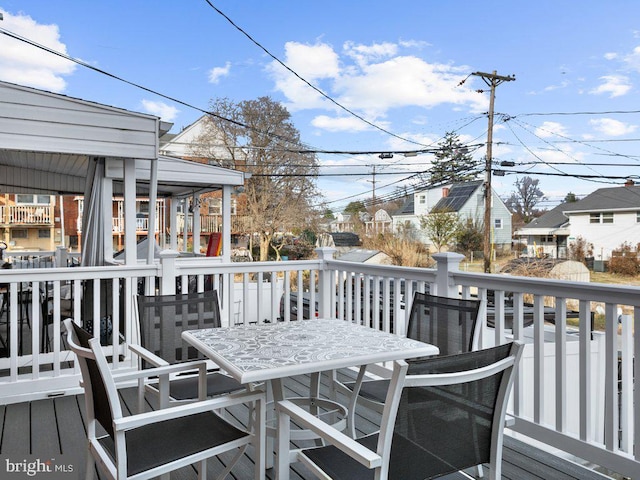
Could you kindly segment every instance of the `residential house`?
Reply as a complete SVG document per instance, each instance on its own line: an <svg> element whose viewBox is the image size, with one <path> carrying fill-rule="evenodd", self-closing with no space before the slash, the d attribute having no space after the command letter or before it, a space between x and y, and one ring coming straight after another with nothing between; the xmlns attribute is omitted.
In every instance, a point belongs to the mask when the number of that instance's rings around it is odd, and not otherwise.
<svg viewBox="0 0 640 480"><path fill-rule="evenodd" d="M420 224L421 217L428 215L434 210L445 210L458 213L462 219L479 225L483 223L485 203L483 181L471 181L473 182L454 183L417 192L407 200L397 213L393 215L393 230L397 232L401 231L426 244L430 243ZM495 191L492 191L492 206L491 210L492 232L492 243L497 251L509 251L511 246L511 213Z"/></svg>
<svg viewBox="0 0 640 480"><path fill-rule="evenodd" d="M524 240L527 245L527 255L532 256L548 256L554 258L566 258L568 247L578 238L584 239L591 249L596 260L607 260L611 257L612 251L626 242L634 247L640 242L640 187L628 182L622 187L612 187L599 189L576 202L562 204L517 231L514 235Z"/></svg>
<svg viewBox="0 0 640 480"><path fill-rule="evenodd" d="M42 250L52 250L61 242L60 202L56 202L56 196L51 195L28 194L5 194L0 197L0 240L4 241L13 251L21 249L33 251Z"/></svg>
<svg viewBox="0 0 640 480"><path fill-rule="evenodd" d="M365 234L370 235L374 235L388 233L393 233L392 222L392 218L387 211L383 209L378 209L370 219L365 222Z"/></svg>
<svg viewBox="0 0 640 480"><path fill-rule="evenodd" d="M185 235L191 238L196 207L199 212L201 231L202 235L207 237L212 233L220 231L222 227L222 197L220 192L208 192L193 198L182 201L176 206L180 231L186 231ZM201 163L207 163L198 148L200 138L206 131L207 116L203 115L194 122L186 127L176 134L167 133L160 138L159 152L163 155L168 155ZM232 248L246 248L251 231L249 218L243 214L246 203L246 199L242 193L243 188L235 188L231 200L231 218ZM207 147L206 158L228 158L228 152L224 147Z"/></svg>
<svg viewBox="0 0 640 480"><path fill-rule="evenodd" d="M366 212L358 212L358 219L349 213L340 212L335 215L336 218L330 223L330 228L331 232L355 232L358 224L365 224L373 219L370 214Z"/></svg>

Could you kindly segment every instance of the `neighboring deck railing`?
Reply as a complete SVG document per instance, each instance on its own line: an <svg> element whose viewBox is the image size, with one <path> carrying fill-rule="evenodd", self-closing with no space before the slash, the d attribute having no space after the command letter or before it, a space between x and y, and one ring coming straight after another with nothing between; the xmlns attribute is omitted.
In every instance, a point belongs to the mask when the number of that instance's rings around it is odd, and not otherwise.
<svg viewBox="0 0 640 480"><path fill-rule="evenodd" d="M176 252L163 252L157 265L11 270L0 272L0 284L8 284L10 308L7 349L0 363L0 403L7 403L77 389L78 372L68 367L69 356L60 337L60 320L69 314L81 322L89 317L105 321L91 321L95 336L101 334L114 358L114 368L129 368L132 362L124 345L136 339L132 310L133 295L140 290L167 293L215 288L219 293L224 324L301 320L304 316L336 317L393 332L404 332L414 291L427 291L441 295L459 295L483 299L481 347L516 339L527 342L524 360L514 390L512 405L514 431L631 478L640 478L640 458L635 437L640 424L640 403L634 390L637 368L632 368L640 348L640 337L632 334L640 325L640 287L568 282L557 280L462 272L459 268L460 255L452 254L434 255L438 262L436 269L365 265L333 260L331 249L318 249L318 260L252 263L222 263L219 258L180 258ZM20 351L20 291L42 292L30 297L31 314L28 338ZM592 330L593 317L600 317L603 311L604 331ZM576 326L567 324L567 316L576 318ZM6 326L0 323L0 335L6 335ZM544 321L554 319L555 328Z"/></svg>

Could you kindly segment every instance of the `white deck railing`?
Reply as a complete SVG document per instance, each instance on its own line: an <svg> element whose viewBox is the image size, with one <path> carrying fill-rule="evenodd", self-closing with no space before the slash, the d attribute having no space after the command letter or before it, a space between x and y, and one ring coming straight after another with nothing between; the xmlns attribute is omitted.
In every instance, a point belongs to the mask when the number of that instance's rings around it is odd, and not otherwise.
<svg viewBox="0 0 640 480"><path fill-rule="evenodd" d="M634 436L640 427L640 402L634 390L637 368L633 368L640 348L640 337L632 334L640 325L640 288L465 272L459 270L460 255L437 254L437 269L366 265L332 260L332 249L319 249L317 260L255 263L222 263L220 259L203 257L182 258L175 252L164 252L158 265L10 270L0 272L0 284L8 284L9 315L0 315L0 336L6 344L0 358L0 403L9 403L77 389L78 373L68 361L72 358L61 339L60 322L67 314L82 322L89 317L105 321L91 323L95 336L101 334L114 359L114 368L129 368L132 361L124 345L136 339L132 319L132 298L138 290L156 289L163 293L214 288L219 292L223 324L288 321L314 316L339 318L394 332L404 332L414 291L428 291L441 295L459 295L483 299L481 345L485 347L515 338L527 343L525 357L515 384L512 406L514 431L631 478L640 478L640 457ZM592 331L593 312L604 312L605 331ZM25 290L31 314L28 327L20 313ZM567 317L575 317L576 327L567 324ZM544 322L552 317L556 326Z"/></svg>

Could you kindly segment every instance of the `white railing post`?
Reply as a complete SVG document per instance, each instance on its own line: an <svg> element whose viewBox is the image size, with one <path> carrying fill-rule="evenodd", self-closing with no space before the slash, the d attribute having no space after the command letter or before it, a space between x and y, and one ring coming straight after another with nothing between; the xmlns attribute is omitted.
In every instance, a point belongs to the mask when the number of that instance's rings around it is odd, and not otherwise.
<svg viewBox="0 0 640 480"><path fill-rule="evenodd" d="M164 250L160 252L160 261L162 269L160 291L161 295L171 295L176 293L175 289L176 285L176 260L179 255L179 252L174 250Z"/></svg>
<svg viewBox="0 0 640 480"><path fill-rule="evenodd" d="M324 318L332 317L332 292L335 287L334 284L334 278L332 278L332 272L326 269L326 261L332 259L336 249L329 247L321 247L314 250L321 261L321 267L319 273L318 285L319 301L319 317ZM312 310L312 306L310 306L310 313Z"/></svg>
<svg viewBox="0 0 640 480"><path fill-rule="evenodd" d="M440 296L451 297L458 297L458 288L449 281L449 273L453 271L459 271L459 267L460 263L465 257L461 254L449 252L445 252L432 255L433 259L437 262L436 294Z"/></svg>
<svg viewBox="0 0 640 480"><path fill-rule="evenodd" d="M55 255L55 265L58 267L67 267L68 265L68 249L64 246L59 246L56 248Z"/></svg>

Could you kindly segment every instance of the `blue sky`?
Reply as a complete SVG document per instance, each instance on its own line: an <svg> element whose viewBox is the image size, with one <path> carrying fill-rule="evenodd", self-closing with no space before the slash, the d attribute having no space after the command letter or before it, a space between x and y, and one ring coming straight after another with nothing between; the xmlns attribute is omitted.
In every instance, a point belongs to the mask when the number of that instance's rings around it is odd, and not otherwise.
<svg viewBox="0 0 640 480"><path fill-rule="evenodd" d="M320 150L363 151L411 150L434 146L448 130L456 132L464 142L474 145L486 143L489 88L473 72L493 72L517 77L496 89L493 159L513 161L518 165L505 169L524 173L493 177L493 186L503 198L513 190L514 181L526 174L538 180L551 208L570 191L582 197L598 188L624 184L623 179L606 179L602 176L640 176L640 1L539 1L533 2L436 0L356 1L210 1L271 54L345 108L370 122L366 123L332 103L284 69L204 0L181 1L120 0L100 1L0 0L1 28L64 53L134 83L205 110L212 99L225 97L238 101L268 96L286 105L305 145ZM174 133L198 119L202 112L74 64L0 34L0 79L128 109L155 114L174 124ZM372 165L376 164L376 195L387 195L409 175L429 168L431 154L380 160L377 154L359 155L319 154L322 174L355 173L361 175L320 177L319 186L331 208L338 210L350 201L372 196ZM480 158L487 152L483 144L473 152ZM575 175L594 175L593 181L575 179Z"/></svg>

